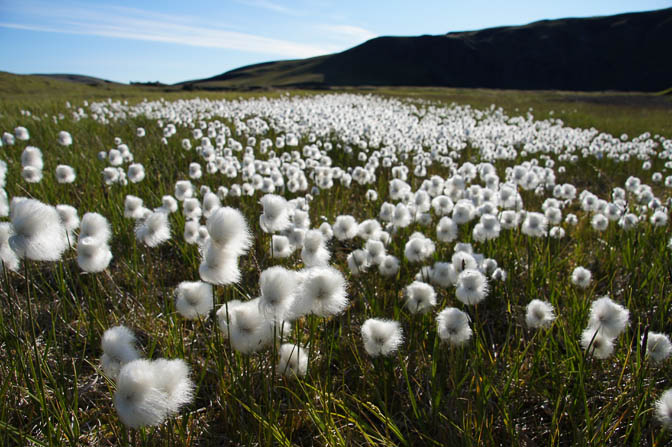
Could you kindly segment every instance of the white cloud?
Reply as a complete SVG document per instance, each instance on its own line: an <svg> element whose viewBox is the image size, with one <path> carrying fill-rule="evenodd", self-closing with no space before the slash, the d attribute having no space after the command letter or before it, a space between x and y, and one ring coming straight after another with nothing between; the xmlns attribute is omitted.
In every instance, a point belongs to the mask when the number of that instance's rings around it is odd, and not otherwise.
<svg viewBox="0 0 672 447"><path fill-rule="evenodd" d="M239 3L249 6L256 7L284 14L295 16L300 16L305 15L305 13L294 9L288 8L284 6L267 0L235 0Z"/></svg>
<svg viewBox="0 0 672 447"><path fill-rule="evenodd" d="M134 9L112 7L95 10L73 7L75 8L59 8L58 14L51 14L51 8L42 9L43 20L0 22L0 27L56 33L99 36L126 39L169 43L202 47L217 48L276 55L281 57L300 58L310 57L328 53L328 48L213 27L196 26L184 21L184 17L175 17L165 14L157 15L151 12Z"/></svg>
<svg viewBox="0 0 672 447"><path fill-rule="evenodd" d="M349 25L319 25L318 27L322 30L340 37L359 42L368 40L377 36L378 35L366 29L357 26Z"/></svg>

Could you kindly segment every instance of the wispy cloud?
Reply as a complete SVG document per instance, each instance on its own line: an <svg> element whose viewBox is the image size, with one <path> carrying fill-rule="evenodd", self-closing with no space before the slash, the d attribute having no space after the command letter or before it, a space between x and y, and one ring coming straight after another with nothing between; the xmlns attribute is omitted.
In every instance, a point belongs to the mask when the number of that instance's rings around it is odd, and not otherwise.
<svg viewBox="0 0 672 447"><path fill-rule="evenodd" d="M357 26L349 25L328 25L318 25L318 28L323 31L345 39L357 41L358 42L368 40L377 36L378 35L366 29Z"/></svg>
<svg viewBox="0 0 672 447"><path fill-rule="evenodd" d="M288 15L295 16L301 16L305 15L305 12L283 6L283 5L266 0L236 0L236 2L249 6L265 9L272 11L277 12Z"/></svg>
<svg viewBox="0 0 672 447"><path fill-rule="evenodd" d="M147 11L127 8L103 7L98 9L70 7L71 8L59 8L57 15L43 13L42 20L0 21L0 27L67 34L99 36L105 37L169 43L199 47L217 48L276 55L284 57L297 58L309 57L328 53L329 49L317 46L209 26L196 26L187 22L182 18L163 14L159 17ZM50 7L41 11L51 11Z"/></svg>

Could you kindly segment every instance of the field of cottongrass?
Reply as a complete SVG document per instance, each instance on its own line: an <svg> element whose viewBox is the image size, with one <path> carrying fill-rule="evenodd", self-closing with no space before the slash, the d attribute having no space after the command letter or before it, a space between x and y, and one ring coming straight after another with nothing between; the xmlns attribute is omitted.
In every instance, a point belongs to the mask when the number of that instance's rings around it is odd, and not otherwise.
<svg viewBox="0 0 672 447"><path fill-rule="evenodd" d="M672 203L672 140L660 135L617 135L566 126L560 119L510 116L496 106L480 109L437 102L347 94L296 96L285 94L275 98L76 102L0 109L0 257L2 261L0 329L0 445L668 445L672 426L671 313L672 273L669 208Z"/></svg>

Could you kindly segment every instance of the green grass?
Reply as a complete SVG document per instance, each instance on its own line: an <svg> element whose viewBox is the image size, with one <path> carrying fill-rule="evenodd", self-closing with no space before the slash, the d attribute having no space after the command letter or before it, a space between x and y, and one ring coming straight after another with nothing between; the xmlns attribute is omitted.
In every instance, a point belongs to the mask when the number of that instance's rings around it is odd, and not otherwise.
<svg viewBox="0 0 672 447"><path fill-rule="evenodd" d="M92 210L104 214L113 226L111 267L102 274L81 274L72 250L58 263L26 262L19 272L2 271L0 283L0 445L542 445L668 445L670 438L653 418L653 403L672 382L670 362L653 366L641 353L640 338L648 330L671 333L669 314L672 297L669 228L653 228L646 224L634 232L622 232L612 223L608 231L597 235L576 203L569 209L581 217L578 227L568 227L564 241L528 238L517 230L504 230L498 240L474 244L475 251L495 259L509 273L506 282L492 282L489 297L476 308L461 306L452 289L438 288L438 311L449 305L462 308L470 314L475 337L464 347L452 348L439 342L433 313L414 317L403 308L402 290L420 268L403 260L404 241L416 230L433 237L433 229L415 224L396 235L387 251L402 259L401 271L390 281L373 272L349 277L344 257L362 241L331 244L332 262L348 277L351 305L343 315L327 319L310 318L297 322L290 340L313 345L308 377L293 381L274 374L272 350L248 356L233 352L211 319L187 322L174 311L173 292L180 280L197 280L200 257L196 248L182 242L183 217L172 214L173 240L153 250L135 243L132 221L123 218L124 195L137 194L150 207L159 206L162 194L172 194L175 180L186 178L187 166L197 155L180 149L180 140L191 135L182 127L166 146L160 146L161 129L143 116L104 126L90 120L73 121L63 105L67 98L77 107L84 98L122 97L134 100L204 96L205 92L179 93L112 86L109 93L85 85L41 95L63 84L36 80L20 85L0 107L0 132L27 124L33 144L45 152L45 178L40 184L27 184L20 179L20 145L0 149L9 167L6 189L10 196L31 196L50 204L65 203L78 207L80 216ZM114 385L99 369L101 333L119 323L134 329L145 357L183 358L190 366L197 389L195 401L161 427L129 430L118 420L112 400ZM551 110L568 125L589 127L632 136L648 131L672 137L670 108L594 104L589 101L569 101L566 93L431 89L375 89L377 94L488 107L494 103L512 114L534 108L534 117L545 118ZM257 296L259 271L278 264L298 270L302 265L297 253L283 262L269 258L268 237L260 232L258 194L253 198L229 198L223 203L241 210L253 229L256 244L240 261L243 278L238 287L216 287L216 303ZM578 343L591 300L606 293L626 305L631 313L630 326L617 341L614 355L604 362L587 357ZM383 168L377 182L381 200L366 203L362 198L369 186L337 187L315 197L310 212L312 225L351 212L359 221L377 215L391 173ZM664 162L656 158L651 172L642 171L640 161L617 164L607 159L569 165L561 181L582 185L603 198L630 175L639 175L645 182ZM95 159L96 152L112 148L114 137L121 137L149 173L139 185L104 187L99 179L103 164ZM372 360L361 347L360 326L369 317L394 318L402 323L407 338L397 356ZM551 328L537 332L524 327L525 305L535 297L553 303L559 316ZM595 281L585 292L570 285L569 275L578 264L591 269ZM71 164L79 174L74 187L56 184L52 175L57 163ZM72 132L76 144L66 149L56 145L56 134L64 128ZM432 261L450 260L454 244L439 243ZM538 210L542 201L530 191L521 192L527 209ZM214 187L230 181L206 173L200 183ZM206 93L213 98L254 97L261 93ZM472 223L461 228L459 241L471 241ZM334 154L334 158L354 166L356 159ZM145 126L147 137L137 139L134 129ZM20 109L30 110L40 121L21 116ZM50 116L60 112L66 115L56 125ZM477 156L467 149L461 162ZM499 171L523 158L497 165ZM429 174L449 175L434 166ZM414 190L422 180L410 177ZM659 198L670 194L656 186ZM576 94L584 99L600 94Z"/></svg>

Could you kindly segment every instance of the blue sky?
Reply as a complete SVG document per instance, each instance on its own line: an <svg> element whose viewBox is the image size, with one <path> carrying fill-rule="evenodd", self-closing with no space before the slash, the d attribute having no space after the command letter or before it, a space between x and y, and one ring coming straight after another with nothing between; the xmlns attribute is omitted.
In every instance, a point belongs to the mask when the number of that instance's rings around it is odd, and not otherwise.
<svg viewBox="0 0 672 447"><path fill-rule="evenodd" d="M377 36L436 34L496 26L525 24L536 20L569 17L584 17L672 7L672 0L470 0L436 0L417 2L396 0L380 1L358 0L239 0L173 1L138 0L132 1L0 0L0 70L16 73L78 73L122 82L137 81L158 81L169 83L213 76L244 65L273 60L302 58L341 51Z"/></svg>

